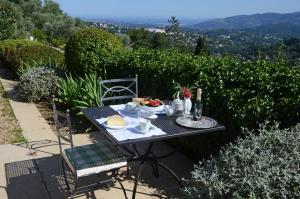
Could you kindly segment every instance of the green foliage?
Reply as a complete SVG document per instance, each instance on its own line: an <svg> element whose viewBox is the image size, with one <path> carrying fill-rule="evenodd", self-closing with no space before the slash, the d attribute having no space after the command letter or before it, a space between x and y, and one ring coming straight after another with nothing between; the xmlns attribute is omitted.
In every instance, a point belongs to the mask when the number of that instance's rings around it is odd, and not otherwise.
<svg viewBox="0 0 300 199"><path fill-rule="evenodd" d="M37 62L62 64L64 63L64 57L63 53L51 47L44 45L36 45L34 46L28 46L20 48L17 54L14 65L14 66L18 68L15 68L16 71L19 67L24 65L24 63L33 62Z"/></svg>
<svg viewBox="0 0 300 199"><path fill-rule="evenodd" d="M141 49L129 51L119 51L107 53L99 58L98 54L96 50L98 47L88 34L84 36L78 44L83 54L65 54L73 59L68 65L69 70L78 75L97 71L99 76L105 79L121 78L139 76L139 96L151 96L163 99L172 99L172 95L175 91L173 88L173 80L181 85L195 85L203 89L203 96L204 114L216 118L220 123L225 125L227 129L227 135L211 138L211 145L203 143L199 144L199 139L192 138L187 140L181 139L181 142L186 143L186 152L195 154L202 150L211 153L213 149L216 151L219 145L232 139L238 135L241 127L247 127L251 129L257 129L259 124L266 120L273 122L277 121L281 123L281 127L287 127L295 124L298 120L300 113L300 71L289 67L285 62L271 63L263 60L253 61L243 61L228 57L194 56L196 55L180 53L178 50L159 50ZM200 148L204 146L209 148ZM72 50L71 45L68 47ZM215 146L212 150L211 146Z"/></svg>
<svg viewBox="0 0 300 199"><path fill-rule="evenodd" d="M206 161L202 161L197 165L192 173L192 178L189 185L185 189L187 198L254 198L264 198L268 199L277 198L300 198L300 176L299 169L300 149L299 145L300 139L300 124L295 127L290 129L279 130L277 125L271 128L266 128L266 126L261 126L258 136L248 131L245 139L240 139L235 143L222 150L218 156Z"/></svg>
<svg viewBox="0 0 300 199"><path fill-rule="evenodd" d="M205 114L214 116L228 127L234 126L239 127L243 126L256 129L257 125L267 119L271 121L280 121L283 126L288 126L295 123L298 119L300 112L300 84L300 72L290 68L283 63L273 64L265 61L245 62L235 59L227 57L219 58L207 56L195 56L188 54L183 54L177 51L167 51L141 49L127 52L118 57L117 64L106 68L107 78L116 78L129 77L138 74L141 81L139 83L139 94L142 96L149 96L158 97L164 99L170 99L174 92L173 87L173 79L181 85L191 85L196 84L203 89L203 101L205 109Z"/></svg>
<svg viewBox="0 0 300 199"><path fill-rule="evenodd" d="M38 41L43 41L41 42L46 41L47 37L46 33L41 30L37 28L34 28L32 31L32 36Z"/></svg>
<svg viewBox="0 0 300 199"><path fill-rule="evenodd" d="M197 40L196 48L194 54L197 55L201 55L205 54L205 55L209 54L209 53L205 45L205 39L203 35L201 36L199 36Z"/></svg>
<svg viewBox="0 0 300 199"><path fill-rule="evenodd" d="M14 3L10 3L16 11L17 9L16 27L17 31L16 36L18 38L27 38L30 36L34 36L38 41L46 43L54 46L63 48L65 43L71 34L86 26L84 22L79 19L74 19L66 14L60 9L59 4L51 0L42 1L40 0L10 0Z"/></svg>
<svg viewBox="0 0 300 199"><path fill-rule="evenodd" d="M64 57L63 53L51 47L44 45L40 43L26 40L7 40L0 43L0 59L2 64L6 66L11 68L16 74L18 71L23 69L26 64L26 68L31 65L31 66L35 66L34 62L38 62L40 64L47 64L45 65L51 64L64 65Z"/></svg>
<svg viewBox="0 0 300 199"><path fill-rule="evenodd" d="M26 62L21 66L18 69L16 73L18 77L19 77L25 73L29 70L33 69L31 68L36 68L46 66L48 68L53 69L59 74L63 74L65 68L63 67L65 66L58 63L52 62L52 61L50 58L47 62L47 60L35 61Z"/></svg>
<svg viewBox="0 0 300 199"><path fill-rule="evenodd" d="M168 20L169 24L169 25L166 26L165 29L170 46L172 48L178 47L178 46L182 41L183 36L182 34L179 20L174 16L173 16Z"/></svg>
<svg viewBox="0 0 300 199"><path fill-rule="evenodd" d="M12 3L9 2L4 0L0 0L0 41L3 40L9 39L14 37L16 33L17 12Z"/></svg>
<svg viewBox="0 0 300 199"><path fill-rule="evenodd" d="M9 67L12 67L12 63L16 53L20 47L21 48L27 46L38 45L38 43L29 41L29 40L18 39L16 40L5 40L0 42L0 59L1 65L5 65Z"/></svg>
<svg viewBox="0 0 300 199"><path fill-rule="evenodd" d="M139 47L151 48L152 46L152 33L148 31L143 28L139 29L132 29L128 31L128 35L130 36L131 41L134 48L141 48Z"/></svg>
<svg viewBox="0 0 300 199"><path fill-rule="evenodd" d="M51 0L45 0L44 3L44 5L42 9L42 13L50 13L58 15L62 15L63 13L63 12L60 8L58 3L56 3Z"/></svg>
<svg viewBox="0 0 300 199"><path fill-rule="evenodd" d="M169 25L165 27L166 33L169 35L179 34L181 32L180 23L178 19L176 19L176 16L172 16L169 20L168 18Z"/></svg>
<svg viewBox="0 0 300 199"><path fill-rule="evenodd" d="M59 78L57 74L54 69L47 67L49 66L45 66L43 67L33 68L21 75L20 79L19 86L18 86L21 97L27 101L31 102L35 102L43 100L49 100L53 94L57 93L57 86Z"/></svg>
<svg viewBox="0 0 300 199"><path fill-rule="evenodd" d="M166 38L164 33L156 33L153 37L153 42L152 40L153 48L156 49L165 48L166 46Z"/></svg>
<svg viewBox="0 0 300 199"><path fill-rule="evenodd" d="M96 73L105 75L107 68L115 63L114 57L123 50L123 46L120 40L112 34L102 30L89 28L90 29L85 29L74 34L67 43L65 51L65 58L67 67L70 72L78 75L82 75L90 73Z"/></svg>
<svg viewBox="0 0 300 199"><path fill-rule="evenodd" d="M125 34L116 34L116 35L122 42L125 47L130 48L131 48L131 39L129 35Z"/></svg>
<svg viewBox="0 0 300 199"><path fill-rule="evenodd" d="M65 79L61 79L59 82L58 87L59 87L57 95L58 100L63 107L79 109L88 107L92 107L99 106L100 102L100 90L97 81L97 76L94 74L87 75L87 74L82 78L83 77L75 78L71 75L67 75Z"/></svg>

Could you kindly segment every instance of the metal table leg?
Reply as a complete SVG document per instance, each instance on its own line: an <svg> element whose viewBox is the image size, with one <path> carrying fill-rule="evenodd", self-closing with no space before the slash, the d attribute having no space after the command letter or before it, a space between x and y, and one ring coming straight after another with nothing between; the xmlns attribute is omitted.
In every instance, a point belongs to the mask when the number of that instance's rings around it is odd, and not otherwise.
<svg viewBox="0 0 300 199"><path fill-rule="evenodd" d="M137 189L137 185L141 174L143 169L144 163L145 162L141 162L141 164L139 166L138 174L137 174L134 185L133 194L132 192L133 196L132 194L132 199L135 199Z"/></svg>
<svg viewBox="0 0 300 199"><path fill-rule="evenodd" d="M135 145L132 147L135 154L135 156L128 160L131 161L140 161L140 166L139 164L137 175L135 176L135 180L133 192L132 199L135 199L136 195L137 188L138 182L141 176L145 161L146 162L150 162L152 166L154 176L158 177L159 176L158 167L159 165L161 167L171 174L176 180L181 187L183 186L182 183L181 179L167 166L164 164L158 161L158 159L164 158L174 154L174 151L165 155L157 157L152 150L153 144L153 142L151 142L148 147L145 153L143 154L140 153Z"/></svg>

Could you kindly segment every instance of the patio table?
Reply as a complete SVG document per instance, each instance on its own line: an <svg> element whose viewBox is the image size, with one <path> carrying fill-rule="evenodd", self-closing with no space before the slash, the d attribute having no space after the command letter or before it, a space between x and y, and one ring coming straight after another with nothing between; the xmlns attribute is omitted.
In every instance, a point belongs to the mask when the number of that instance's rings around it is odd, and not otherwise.
<svg viewBox="0 0 300 199"><path fill-rule="evenodd" d="M128 160L129 162L134 161L139 161L140 163L138 171L136 176L135 181L132 198L134 199L136 194L137 185L145 162L150 162L152 166L154 175L158 178L158 166L160 166L171 174L182 187L181 179L168 167L164 164L158 160L172 155L175 151L169 153L161 156L156 156L152 149L154 142L170 139L184 137L192 135L201 134L205 134L214 132L219 131L224 131L225 129L224 125L218 124L212 128L204 129L200 129L188 128L178 125L175 121L177 117L172 117L164 115L160 115L155 119L151 119L151 123L155 126L159 128L167 134L146 137L142 138L119 141L106 130L102 125L97 122L97 119L106 117L118 114L115 110L108 106L102 107L97 107L81 109L87 119L88 119L111 141L117 146L122 148L130 154ZM149 144L146 150L143 154L138 150L136 145L142 143L149 143ZM128 148L129 144L133 148L131 149Z"/></svg>

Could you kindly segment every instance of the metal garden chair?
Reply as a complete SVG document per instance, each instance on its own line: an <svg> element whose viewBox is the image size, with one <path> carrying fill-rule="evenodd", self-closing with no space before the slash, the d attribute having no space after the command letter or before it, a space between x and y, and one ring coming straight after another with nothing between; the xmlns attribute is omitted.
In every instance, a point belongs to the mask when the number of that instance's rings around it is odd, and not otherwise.
<svg viewBox="0 0 300 199"><path fill-rule="evenodd" d="M103 80L99 77L100 95L100 106L104 106L104 102L110 101L114 101L113 102L109 104L115 103L115 101L126 100L130 100L133 98L138 97L138 78L137 74L135 78L117 79Z"/></svg>
<svg viewBox="0 0 300 199"><path fill-rule="evenodd" d="M122 183L118 176L118 172L121 167L125 167L127 164L126 158L110 143L104 140L99 143L80 146L74 146L72 136L72 131L69 110L64 113L57 111L54 99L52 101L53 104L54 120L58 137L60 153L62 160L62 168L65 181L70 199L78 195L85 194L89 192L93 193L93 191L101 187L106 186L116 180L120 185L123 191L125 198L127 199L126 192ZM63 135L62 131L67 131L68 139L63 139L69 141L70 147L63 150L62 134ZM94 181L88 184L80 182L81 178L85 180L90 177L93 177ZM67 176L68 173L71 173L75 179L72 183L72 189L70 185L71 183ZM100 180L100 175L105 176L105 179ZM67 172L67 168L72 172Z"/></svg>

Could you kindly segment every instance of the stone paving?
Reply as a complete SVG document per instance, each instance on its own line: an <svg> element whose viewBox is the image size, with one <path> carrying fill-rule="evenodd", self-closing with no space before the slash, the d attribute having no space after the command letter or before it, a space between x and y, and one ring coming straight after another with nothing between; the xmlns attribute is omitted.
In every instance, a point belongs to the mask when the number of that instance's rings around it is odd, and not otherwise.
<svg viewBox="0 0 300 199"><path fill-rule="evenodd" d="M34 104L20 102L16 100L16 94L13 89L17 82L3 78L5 71L0 70L0 80L11 98L10 103L18 121L23 131L23 135L27 139L28 143L24 144L6 145L0 145L0 198L3 199L56 199L65 198L64 190L65 186L62 174L57 138L55 134L51 129ZM167 173L160 170L160 176L157 178L153 177L151 167L146 165L140 182L138 187L136 199L171 198L182 198L179 187L174 179ZM180 177L188 177L193 167L193 162L182 154L178 152L174 155L162 161L173 170ZM106 189L101 189L88 196L81 196L77 198L89 198L112 199L124 198L122 191L119 185L115 184L108 192ZM74 141L75 145L82 145L99 141L104 138L99 131L88 134L74 135ZM133 180L137 165L131 164L130 178L123 181L128 197L131 198L134 183ZM155 148L158 154L162 154L173 149L166 144L160 141ZM138 146L142 150L144 146ZM125 172L123 169L123 174L125 177Z"/></svg>

